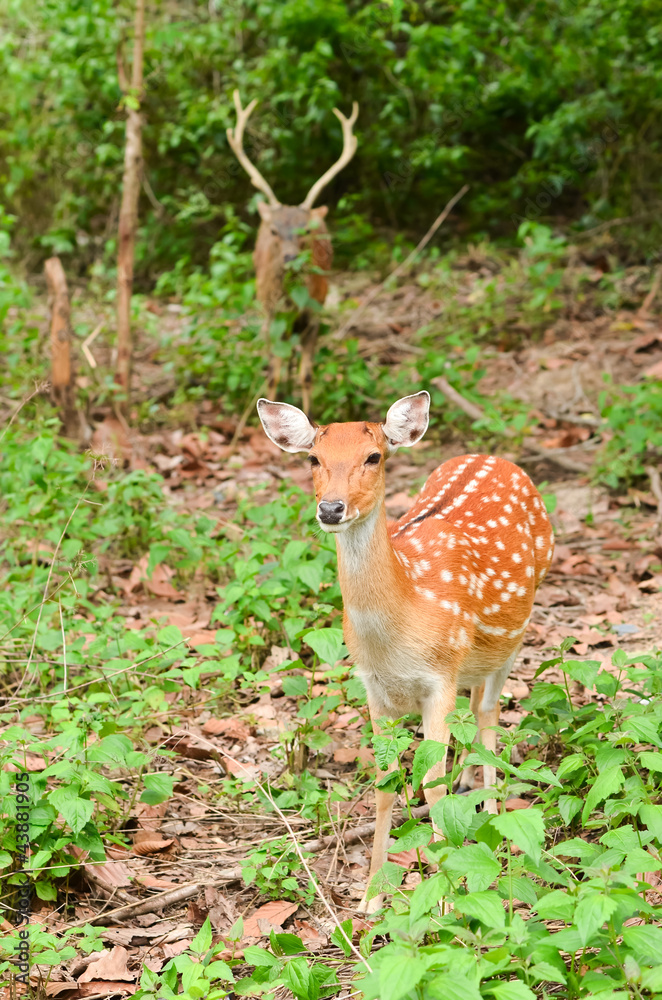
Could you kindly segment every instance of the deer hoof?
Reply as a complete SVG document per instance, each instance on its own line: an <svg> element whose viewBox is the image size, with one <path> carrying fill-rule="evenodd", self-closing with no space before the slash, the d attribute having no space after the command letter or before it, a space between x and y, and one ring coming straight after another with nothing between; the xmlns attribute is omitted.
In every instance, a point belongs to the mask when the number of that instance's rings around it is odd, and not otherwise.
<svg viewBox="0 0 662 1000"><path fill-rule="evenodd" d="M367 897L367 892L361 900L357 907L358 913L369 917L382 907L384 899L383 893L368 900Z"/></svg>

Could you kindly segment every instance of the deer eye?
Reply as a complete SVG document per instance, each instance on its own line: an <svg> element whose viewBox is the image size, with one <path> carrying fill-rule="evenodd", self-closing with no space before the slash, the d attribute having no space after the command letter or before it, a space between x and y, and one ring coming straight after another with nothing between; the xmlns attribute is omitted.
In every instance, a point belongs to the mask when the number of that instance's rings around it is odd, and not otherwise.
<svg viewBox="0 0 662 1000"><path fill-rule="evenodd" d="M319 466L319 461L316 456L312 455L307 456L310 463L314 468L315 466Z"/></svg>
<svg viewBox="0 0 662 1000"><path fill-rule="evenodd" d="M375 452L368 456L369 457L365 460L365 464L378 464L381 459L381 453Z"/></svg>

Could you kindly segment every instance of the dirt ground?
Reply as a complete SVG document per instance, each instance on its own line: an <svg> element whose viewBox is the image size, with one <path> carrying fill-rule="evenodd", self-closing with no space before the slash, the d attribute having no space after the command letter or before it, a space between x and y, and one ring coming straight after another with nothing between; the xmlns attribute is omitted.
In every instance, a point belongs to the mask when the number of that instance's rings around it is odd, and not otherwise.
<svg viewBox="0 0 662 1000"><path fill-rule="evenodd" d="M189 693L188 723L175 728L163 717L144 735L153 746L164 745L175 752L175 797L163 806L137 806L130 850L112 848L105 866L84 864L71 882L76 924L92 920L108 926L101 937L111 952L102 962L77 959L53 970L47 995L67 998L91 995L104 982L120 994L134 992L141 962L159 970L164 960L185 950L207 914L219 940L241 914L245 918L243 939L224 956L241 958L243 946L261 942L273 926L297 933L312 952L325 953L333 925L320 903L267 902L240 881L239 861L249 848L286 834L280 816L214 806L199 788L217 789L228 774L253 775L263 781L276 776L282 766L272 753L281 732L290 728L296 703L285 696L277 674L266 690L229 717L218 717ZM616 496L592 485L587 466L596 447L596 402L604 371L629 384L662 360L662 325L654 318L626 314L549 330L544 341L510 352L486 350L481 391L487 398L505 387L539 414L539 435L515 453L507 440L499 453L522 463L534 480L556 494L554 563L540 590L521 654L503 695L501 724L517 726L536 670L555 645L568 635L575 636L574 654L608 663L615 648L649 652L662 647L662 530L656 497L647 489ZM113 450L126 465L154 467L164 478L166 496L177 505L205 510L222 527L232 523L238 497L253 487L267 500L285 477L310 490L310 471L300 457L284 456L254 427L246 428L231 451L233 425L203 405L199 419L208 432L169 430L142 437L125 430L110 413L94 429L93 447ZM120 611L131 628L150 628L155 618L187 630L193 648L209 637L214 599L203 590L181 595L165 579L146 582L140 567L120 563L106 567L113 583L125 593ZM354 912L369 870L370 836L351 842L346 838L314 852L309 862L340 919L353 916L356 931L363 925ZM411 332L434 315L434 303L405 289L365 317L359 334L372 354L393 360L405 352ZM362 719L355 711L338 709L329 720L330 743L316 760L315 774L329 785L372 763L372 750L360 746ZM464 449L424 441L410 452L395 455L387 465L387 511L397 518L410 506L412 488L444 459ZM336 828L343 833L368 822L374 813L371 793L354 801L337 803ZM37 912L49 930L72 926L47 902ZM289 820L300 842L316 838L312 824L297 815ZM405 884L416 884L415 858L400 854L394 860L411 868ZM314 693L332 689L321 670L315 678ZM557 455L588 471L570 471L556 461ZM284 650L271 648L271 666L281 662ZM159 903L142 914L139 903ZM178 890L180 899L160 894ZM113 912L128 903L126 914ZM552 669L544 679L557 679ZM350 983L340 996L353 992Z"/></svg>

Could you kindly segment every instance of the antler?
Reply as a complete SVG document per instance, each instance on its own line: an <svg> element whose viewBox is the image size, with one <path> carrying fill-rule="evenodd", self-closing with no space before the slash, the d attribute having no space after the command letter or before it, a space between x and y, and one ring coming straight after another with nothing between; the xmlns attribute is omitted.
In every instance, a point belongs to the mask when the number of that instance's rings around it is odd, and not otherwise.
<svg viewBox="0 0 662 1000"><path fill-rule="evenodd" d="M338 161L329 168L314 184L301 204L301 208L310 209L323 189L352 159L356 150L358 141L352 130L357 118L359 107L355 100L352 105L352 113L348 119L336 108L332 109L341 124L343 133L343 151Z"/></svg>
<svg viewBox="0 0 662 1000"><path fill-rule="evenodd" d="M279 207L280 203L266 180L248 158L243 148L243 135L245 126L252 112L257 104L257 99L253 99L246 108L242 109L239 91L235 88L233 95L237 116L237 121L235 129L227 128L226 132L229 144L239 162L249 176L253 185L265 194L271 207Z"/></svg>

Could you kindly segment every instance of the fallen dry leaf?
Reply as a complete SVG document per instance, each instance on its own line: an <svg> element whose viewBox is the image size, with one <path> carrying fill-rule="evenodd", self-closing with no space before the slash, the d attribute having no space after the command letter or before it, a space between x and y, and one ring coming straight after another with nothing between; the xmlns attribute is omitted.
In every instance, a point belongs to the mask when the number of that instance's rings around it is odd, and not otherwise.
<svg viewBox="0 0 662 1000"><path fill-rule="evenodd" d="M112 861L108 861L102 864L84 864L83 868L97 883L101 883L109 889L126 887L132 885L131 870L123 861L116 860Z"/></svg>
<svg viewBox="0 0 662 1000"><path fill-rule="evenodd" d="M287 919L295 913L298 908L298 904L282 900L268 902L258 909L244 921L244 937L263 937L263 933L257 921L264 922L275 927L281 927Z"/></svg>
<svg viewBox="0 0 662 1000"><path fill-rule="evenodd" d="M359 748L351 748L341 747L334 751L333 758L334 761L340 763L352 763L357 759L359 752Z"/></svg>
<svg viewBox="0 0 662 1000"><path fill-rule="evenodd" d="M230 740L240 742L246 742L251 734L250 726L246 721L236 716L221 719L211 718L202 726L202 731L205 735L212 736L225 736Z"/></svg>
<svg viewBox="0 0 662 1000"><path fill-rule="evenodd" d="M147 856L159 853L167 849L174 843L174 839L165 839L156 834L149 831L138 831L134 837L133 852L139 856Z"/></svg>
<svg viewBox="0 0 662 1000"><path fill-rule="evenodd" d="M512 797L507 799L505 805L506 811L509 812L531 807L531 801L518 797Z"/></svg>
<svg viewBox="0 0 662 1000"><path fill-rule="evenodd" d="M135 975L129 971L127 965L129 954L126 948L116 944L111 951L100 952L98 959L90 964L78 979L79 983L91 982L96 979L131 981L135 980Z"/></svg>

